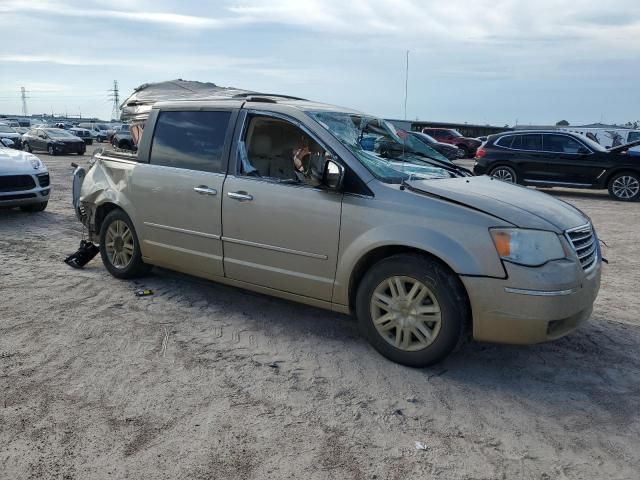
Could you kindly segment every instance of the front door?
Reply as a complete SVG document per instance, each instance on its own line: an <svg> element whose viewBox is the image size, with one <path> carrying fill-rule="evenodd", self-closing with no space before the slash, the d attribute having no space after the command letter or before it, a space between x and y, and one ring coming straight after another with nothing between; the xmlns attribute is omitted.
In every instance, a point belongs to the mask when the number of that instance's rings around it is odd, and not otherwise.
<svg viewBox="0 0 640 480"><path fill-rule="evenodd" d="M589 186L597 183L597 178L606 167L600 163L601 157L593 152L588 148L577 140L567 135L559 134L545 134L543 139L544 145L544 150L551 152L548 166L548 170L558 184L568 183L572 186Z"/></svg>
<svg viewBox="0 0 640 480"><path fill-rule="evenodd" d="M48 140L47 135L43 130L39 130L38 129L37 134L34 138L34 145L31 145L31 148L37 150L47 150L48 144Z"/></svg>
<svg viewBox="0 0 640 480"><path fill-rule="evenodd" d="M338 249L342 198L341 194L327 191L315 185L306 173L313 158L322 158L326 150L305 130L286 119L258 114L248 114L241 132L236 155L236 168L229 173L224 186L222 216L224 228L224 264L226 276L232 279L330 302L335 274Z"/></svg>
<svg viewBox="0 0 640 480"><path fill-rule="evenodd" d="M221 200L226 168L226 155L230 139L230 119L232 111L161 111L155 125L149 162L136 165L131 181L132 203L136 209L136 225L143 255L149 262L183 272L205 277L223 276L221 231Z"/></svg>

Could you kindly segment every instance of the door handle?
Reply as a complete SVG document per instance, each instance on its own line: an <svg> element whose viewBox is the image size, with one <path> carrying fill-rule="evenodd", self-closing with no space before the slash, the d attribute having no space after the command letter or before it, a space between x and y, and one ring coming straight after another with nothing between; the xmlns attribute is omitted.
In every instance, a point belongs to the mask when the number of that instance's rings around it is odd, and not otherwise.
<svg viewBox="0 0 640 480"><path fill-rule="evenodd" d="M251 201L253 200L253 196L244 192L240 191L238 192L228 192L228 197L235 200L241 201Z"/></svg>
<svg viewBox="0 0 640 480"><path fill-rule="evenodd" d="M209 195L213 196L217 195L217 190L207 187L209 186L203 185L199 185L201 186L194 187L194 191L195 191L200 194L205 195Z"/></svg>

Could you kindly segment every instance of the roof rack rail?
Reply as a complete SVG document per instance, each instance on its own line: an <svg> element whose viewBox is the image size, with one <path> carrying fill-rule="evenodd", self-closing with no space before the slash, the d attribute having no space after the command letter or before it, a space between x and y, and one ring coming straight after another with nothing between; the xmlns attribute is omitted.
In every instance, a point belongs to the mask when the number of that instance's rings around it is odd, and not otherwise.
<svg viewBox="0 0 640 480"><path fill-rule="evenodd" d="M248 92L244 93L240 93L232 96L232 98L264 97L273 97L287 99L292 100L296 100L307 101L307 99L302 98L298 97L280 94L265 93L259 92Z"/></svg>

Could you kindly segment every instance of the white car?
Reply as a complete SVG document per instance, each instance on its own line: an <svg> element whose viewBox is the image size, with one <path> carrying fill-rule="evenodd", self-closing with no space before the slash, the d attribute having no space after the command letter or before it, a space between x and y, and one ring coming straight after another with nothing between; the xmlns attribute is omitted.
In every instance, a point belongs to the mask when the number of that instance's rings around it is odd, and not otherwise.
<svg viewBox="0 0 640 480"><path fill-rule="evenodd" d="M51 188L48 170L41 160L35 155L23 151L7 148L0 143L0 207L19 207L24 211L35 212L44 211L48 203Z"/></svg>

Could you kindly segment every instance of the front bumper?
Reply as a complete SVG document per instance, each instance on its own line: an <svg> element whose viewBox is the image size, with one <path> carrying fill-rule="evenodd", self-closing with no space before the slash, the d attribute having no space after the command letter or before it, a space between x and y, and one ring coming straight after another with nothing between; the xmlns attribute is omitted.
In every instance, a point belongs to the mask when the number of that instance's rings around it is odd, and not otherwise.
<svg viewBox="0 0 640 480"><path fill-rule="evenodd" d="M54 149L57 154L83 153L86 151L86 145L83 141L82 143L78 142L66 144L53 144Z"/></svg>
<svg viewBox="0 0 640 480"><path fill-rule="evenodd" d="M589 319L600 286L601 260L597 261L594 267L588 272L583 271L580 265L570 260L551 261L545 266L534 268L524 267L511 264L505 265L508 275L508 279L498 279L474 277L461 277L469 295L473 316L473 338L480 341L516 344L532 344L551 340L564 336Z"/></svg>
<svg viewBox="0 0 640 480"><path fill-rule="evenodd" d="M42 203L48 201L51 189L50 184L50 180L48 172L42 172L37 174L30 174L33 180L34 187L26 189L22 187L13 189L6 187L0 189L0 207L9 207Z"/></svg>

